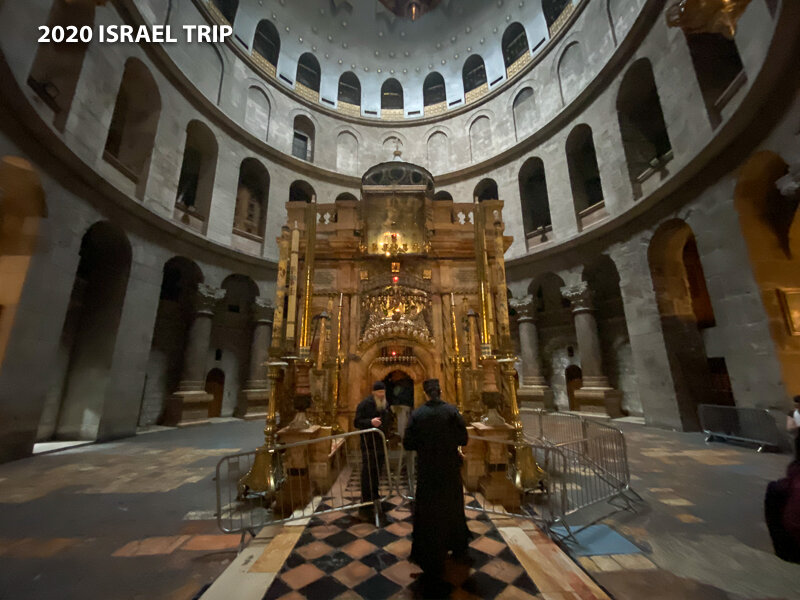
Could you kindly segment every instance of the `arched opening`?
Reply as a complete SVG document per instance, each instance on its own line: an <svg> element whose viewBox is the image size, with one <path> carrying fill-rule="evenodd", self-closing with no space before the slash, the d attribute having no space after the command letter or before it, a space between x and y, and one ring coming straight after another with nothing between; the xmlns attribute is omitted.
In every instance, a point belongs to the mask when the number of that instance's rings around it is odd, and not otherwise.
<svg viewBox="0 0 800 600"><path fill-rule="evenodd" d="M491 155L493 148L493 139L490 119L486 116L480 116L474 120L469 129L470 146L473 163Z"/></svg>
<svg viewBox="0 0 800 600"><path fill-rule="evenodd" d="M318 94L320 89L321 73L319 62L313 54L309 53L304 53L299 58L296 74L296 83L309 89Z"/></svg>
<svg viewBox="0 0 800 600"><path fill-rule="evenodd" d="M259 55L275 68L277 66L280 50L280 37L276 27L271 21L265 19L259 22L256 29L253 42L253 51Z"/></svg>
<svg viewBox="0 0 800 600"><path fill-rule="evenodd" d="M198 287L203 280L203 275L196 263L185 257L172 257L164 266L158 306L145 378L144 389L138 423L141 428L163 422L169 396L177 390L181 378L188 332L194 316L194 302Z"/></svg>
<svg viewBox="0 0 800 600"><path fill-rule="evenodd" d="M384 140L382 145L383 151L384 161L388 161L392 160L397 156L401 155L404 147L402 140L395 136L389 136Z"/></svg>
<svg viewBox="0 0 800 600"><path fill-rule="evenodd" d="M299 180L292 183L289 190L289 202L301 202L312 203L316 202L316 194L314 188L309 183Z"/></svg>
<svg viewBox="0 0 800 600"><path fill-rule="evenodd" d="M481 201L493 199L499 199L498 187L495 180L486 178L480 181L473 190L473 197Z"/></svg>
<svg viewBox="0 0 800 600"><path fill-rule="evenodd" d="M788 165L778 154L763 150L749 158L741 168L734 195L734 202L743 236L748 248L749 260L754 279L759 288L775 353L780 364L784 385L789 396L800 395L800 223L796 215L800 198L792 183L792 177L787 175ZM782 188L778 182L785 176L788 186Z"/></svg>
<svg viewBox="0 0 800 600"><path fill-rule="evenodd" d="M358 78L352 71L348 71L340 75L338 87L338 102L343 102L352 105L360 107L361 103L361 86Z"/></svg>
<svg viewBox="0 0 800 600"><path fill-rule="evenodd" d="M548 233L552 231L552 227L546 179L543 161L539 158L534 157L527 160L521 167L518 178L523 217L524 229L529 248L537 244L548 240Z"/></svg>
<svg viewBox="0 0 800 600"><path fill-rule="evenodd" d="M337 137L336 158L337 172L351 174L356 174L359 172L358 165L358 139L350 132L345 131L340 133Z"/></svg>
<svg viewBox="0 0 800 600"><path fill-rule="evenodd" d="M386 395L387 403L392 409L396 416L397 422L397 431L401 438L404 434L409 416L415 405L415 381L405 372L401 370L396 370L389 373L382 379L386 387Z"/></svg>
<svg viewBox="0 0 800 600"><path fill-rule="evenodd" d="M648 259L661 320L662 329L683 427L687 430L696 430L699 426L697 407L700 403L718 403L724 399L715 395L712 388L711 371L700 328L714 326L714 317L693 232L684 221L675 219L660 225L648 247Z"/></svg>
<svg viewBox="0 0 800 600"><path fill-rule="evenodd" d="M487 77L483 58L480 55L474 54L466 59L462 71L462 77L465 95L485 86L488 92Z"/></svg>
<svg viewBox="0 0 800 600"><path fill-rule="evenodd" d="M550 32L551 36L555 34L557 30L553 27L566 8L572 6L572 0L542 0L542 8L547 26Z"/></svg>
<svg viewBox="0 0 800 600"><path fill-rule="evenodd" d="M39 44L27 82L36 93L54 112L54 126L63 131L76 90L84 59L89 43L80 41L74 42L63 41ZM79 31L84 27L94 27L95 3L78 3L65 0L54 0L47 22L49 28L75 26Z"/></svg>
<svg viewBox="0 0 800 600"><path fill-rule="evenodd" d="M104 149L104 159L113 165L130 179L137 183L144 180L148 169L157 131L161 108L161 101L158 87L146 66L138 60L131 58L126 63Z"/></svg>
<svg viewBox="0 0 800 600"><path fill-rule="evenodd" d="M261 162L253 158L246 158L241 162L237 191L233 229L233 233L255 243L244 248L255 254L260 254L265 231L268 203L270 179L268 171Z"/></svg>
<svg viewBox="0 0 800 600"><path fill-rule="evenodd" d="M336 203L343 202L357 202L358 200L356 196L349 192L345 192L338 195L335 200Z"/></svg>
<svg viewBox="0 0 800 600"><path fill-rule="evenodd" d="M423 85L423 96L424 106L427 107L446 102L446 90L444 78L439 72L431 72L425 79Z"/></svg>
<svg viewBox="0 0 800 600"><path fill-rule="evenodd" d="M453 202L453 196L448 192L443 190L437 192L434 196L434 201L448 201Z"/></svg>
<svg viewBox="0 0 800 600"><path fill-rule="evenodd" d="M508 78L513 76L514 72L509 72L511 66L520 59L528 56L529 45L525 29L522 24L518 22L514 22L507 27L502 38L502 51Z"/></svg>
<svg viewBox="0 0 800 600"><path fill-rule="evenodd" d="M212 200L218 152L218 144L212 131L201 121L191 121L186 128L187 136L177 190L175 217L178 220L201 232L205 231Z"/></svg>
<svg viewBox="0 0 800 600"><path fill-rule="evenodd" d="M0 159L0 190L2 190L2 202L0 202L0 365L2 365L11 331L19 304L30 263L38 245L41 220L47 216L47 209L44 192L38 175L29 162L21 158L8 156Z"/></svg>
<svg viewBox="0 0 800 600"><path fill-rule="evenodd" d="M381 110L403 110L404 106L403 89L399 81L393 78L385 80L381 88Z"/></svg>
<svg viewBox="0 0 800 600"><path fill-rule="evenodd" d="M449 140L445 132L437 131L430 136L427 144L428 166L429 170L434 173L439 173L446 172L450 163Z"/></svg>
<svg viewBox="0 0 800 600"><path fill-rule="evenodd" d="M230 416L236 411L238 415L239 391L243 388L248 376L253 334L253 303L258 294L258 287L250 277L240 274L231 274L223 280L221 287L225 292L223 303L224 309L215 313L207 358L207 368L211 370L218 369L224 373L224 377L215 381L219 391L217 396L214 390L205 389L214 395L208 409L208 416Z"/></svg>
<svg viewBox="0 0 800 600"><path fill-rule="evenodd" d="M685 35L695 72L712 127L719 125L722 118L721 111L738 89L742 87L746 80L743 64L734 40L729 39L719 33L698 33Z"/></svg>
<svg viewBox="0 0 800 600"><path fill-rule="evenodd" d="M245 125L252 134L263 141L267 142L270 118L270 103L265 93L258 87L252 86L248 89L245 119Z"/></svg>
<svg viewBox="0 0 800 600"><path fill-rule="evenodd" d="M629 334L619 282L620 278L615 264L609 256L602 254L585 266L582 277L593 294L592 301L598 332L603 373L607 376L611 387L622 392L622 407L631 414L642 415L642 410Z"/></svg>
<svg viewBox="0 0 800 600"><path fill-rule="evenodd" d="M309 118L303 115L298 115L294 120L294 129L292 145L292 155L296 157L309 162L313 162L315 131L315 127Z"/></svg>
<svg viewBox="0 0 800 600"><path fill-rule="evenodd" d="M238 11L239 0L212 0L213 5L221 16L230 24L233 25Z"/></svg>
<svg viewBox="0 0 800 600"><path fill-rule="evenodd" d="M582 379L583 377L581 368L577 365L571 364L566 367L564 371L564 376L566 384L566 391L568 402L569 410L577 410L580 408L575 396L575 392L582 387L583 383Z"/></svg>
<svg viewBox="0 0 800 600"><path fill-rule="evenodd" d="M533 133L536 116L536 107L534 93L532 87L524 87L517 95L514 100L512 109L513 113L515 130L517 141Z"/></svg>
<svg viewBox="0 0 800 600"><path fill-rule="evenodd" d="M634 193L638 197L642 194L641 183L657 171L664 173L665 164L672 158L672 150L651 65L649 59L638 59L628 70L623 78L618 94L616 104L622 139L630 178L634 186Z"/></svg>
<svg viewBox="0 0 800 600"><path fill-rule="evenodd" d="M224 371L218 368L213 368L207 375L204 387L205 391L213 397L208 409L208 416L212 418L221 416L225 389L225 375Z"/></svg>
<svg viewBox="0 0 800 600"><path fill-rule="evenodd" d="M600 216L597 209L604 207L604 199L595 149L592 136L592 129L587 125L583 124L575 127L567 138L566 147L567 160L574 205L580 227L584 227L605 216L605 210Z"/></svg>
<svg viewBox="0 0 800 600"><path fill-rule="evenodd" d="M59 356L54 369L57 373L55 386L48 395L39 428L39 440L93 440L97 437L105 406L122 307L126 292L131 261L131 247L123 232L107 222L99 222L88 229L81 242L80 257L69 305L61 332Z"/></svg>

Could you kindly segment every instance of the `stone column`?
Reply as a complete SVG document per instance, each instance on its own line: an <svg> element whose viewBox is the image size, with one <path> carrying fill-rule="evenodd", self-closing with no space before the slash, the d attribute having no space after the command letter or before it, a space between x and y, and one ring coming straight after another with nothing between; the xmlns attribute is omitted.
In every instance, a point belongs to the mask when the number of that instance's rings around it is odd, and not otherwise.
<svg viewBox="0 0 800 600"><path fill-rule="evenodd" d="M213 399L212 395L205 392L205 372L208 349L210 342L215 308L219 301L225 296L226 290L200 283L193 299L194 317L189 329L188 337L184 352L184 363L181 380L177 391L172 397L169 421L183 423L190 421L201 420L207 417L209 405Z"/></svg>
<svg viewBox="0 0 800 600"><path fill-rule="evenodd" d="M265 416L269 397L269 387L266 364L272 337L274 307L269 299L261 297L256 297L251 307L254 324L252 334L248 377L240 395L241 405L244 405L244 418L260 418Z"/></svg>
<svg viewBox="0 0 800 600"><path fill-rule="evenodd" d="M510 304L517 314L518 328L519 332L522 369L518 396L522 405L551 409L555 409L553 393L542 373L536 317L536 307L533 297L529 295L521 299L512 298Z"/></svg>
<svg viewBox="0 0 800 600"><path fill-rule="evenodd" d="M571 301L576 334L581 360L581 367L583 374L583 387L575 391L575 398L581 409L588 410L602 408L612 417L622 416L621 407L621 393L612 388L602 369L602 359L599 336L592 299L593 295L586 282L581 282L576 285L561 288L562 296Z"/></svg>

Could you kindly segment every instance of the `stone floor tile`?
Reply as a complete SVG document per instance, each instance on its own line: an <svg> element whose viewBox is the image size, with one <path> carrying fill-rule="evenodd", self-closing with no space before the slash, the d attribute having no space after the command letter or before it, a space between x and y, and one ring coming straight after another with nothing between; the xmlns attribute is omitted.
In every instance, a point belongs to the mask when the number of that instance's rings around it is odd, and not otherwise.
<svg viewBox="0 0 800 600"><path fill-rule="evenodd" d="M234 549L239 547L240 541L240 536L233 534L228 535L224 534L218 535L197 535L192 537L184 544L179 548L182 550L187 550L208 551Z"/></svg>
<svg viewBox="0 0 800 600"><path fill-rule="evenodd" d="M360 537L364 537L372 533L376 530L374 524L368 523L358 523L360 524L353 525L348 528L349 532Z"/></svg>
<svg viewBox="0 0 800 600"><path fill-rule="evenodd" d="M406 538L402 538L385 546L385 550L400 558L406 558L411 554L412 541Z"/></svg>
<svg viewBox="0 0 800 600"><path fill-rule="evenodd" d="M505 546L504 544L484 536L477 539L470 543L472 547L491 556L497 555Z"/></svg>
<svg viewBox="0 0 800 600"><path fill-rule="evenodd" d="M508 586L508 587L497 596L496 596L494 600L533 600L537 596L533 596L522 590L516 587L512 586Z"/></svg>
<svg viewBox="0 0 800 600"><path fill-rule="evenodd" d="M375 569L364 564L359 561L354 561L346 566L332 573L332 576L349 588L353 588L370 578L376 573Z"/></svg>
<svg viewBox="0 0 800 600"><path fill-rule="evenodd" d="M296 548L295 551L309 561L327 554L332 551L332 547L324 542L318 540L307 544L303 545Z"/></svg>
<svg viewBox="0 0 800 600"><path fill-rule="evenodd" d="M508 563L508 562L498 559L494 559L479 569L483 572L487 573L493 577L506 583L512 583L523 571L522 567Z"/></svg>
<svg viewBox="0 0 800 600"><path fill-rule="evenodd" d="M360 559L369 554L373 553L378 547L362 538L353 541L341 548L341 551L356 559Z"/></svg>
<svg viewBox="0 0 800 600"><path fill-rule="evenodd" d="M403 560L382 571L382 574L401 586L406 587L416 579L416 577L412 575L417 575L421 573L421 569L417 566L405 560Z"/></svg>
<svg viewBox="0 0 800 600"><path fill-rule="evenodd" d="M695 504L690 501L683 498L675 498L659 498L659 501L665 504L672 506L692 506Z"/></svg>
<svg viewBox="0 0 800 600"><path fill-rule="evenodd" d="M298 566L286 572L281 574L281 579L292 588L296 590L306 586L311 583L324 576L325 573L312 564L307 563Z"/></svg>
<svg viewBox="0 0 800 600"><path fill-rule="evenodd" d="M402 537L411 534L413 528L413 524L403 521L400 521L393 523L385 528L388 531L398 536Z"/></svg>
<svg viewBox="0 0 800 600"><path fill-rule="evenodd" d="M484 522L470 519L467 523L468 528L476 535L482 535L492 527Z"/></svg>
<svg viewBox="0 0 800 600"><path fill-rule="evenodd" d="M191 536L184 535L180 536L163 536L146 538L130 542L111 554L115 557L127 557L170 554L189 539Z"/></svg>

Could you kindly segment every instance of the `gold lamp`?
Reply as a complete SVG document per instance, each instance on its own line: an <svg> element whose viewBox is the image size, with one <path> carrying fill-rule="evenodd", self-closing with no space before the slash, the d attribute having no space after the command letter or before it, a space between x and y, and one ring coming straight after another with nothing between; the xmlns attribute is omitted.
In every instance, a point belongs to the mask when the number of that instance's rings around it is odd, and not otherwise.
<svg viewBox="0 0 800 600"><path fill-rule="evenodd" d="M666 14L667 23L671 27L680 27L686 34L705 33L719 33L730 39L734 38L737 23L749 4L751 0L679 0L667 9Z"/></svg>

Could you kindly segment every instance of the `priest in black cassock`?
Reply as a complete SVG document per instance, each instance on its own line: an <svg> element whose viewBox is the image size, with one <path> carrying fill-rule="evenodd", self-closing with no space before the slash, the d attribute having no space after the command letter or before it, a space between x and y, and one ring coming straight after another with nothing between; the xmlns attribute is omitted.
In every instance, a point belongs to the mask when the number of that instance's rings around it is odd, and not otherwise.
<svg viewBox="0 0 800 600"><path fill-rule="evenodd" d="M418 452L417 485L414 504L411 560L422 568L426 576L436 578L441 576L449 550L455 557L465 556L470 535L466 523L460 467L463 461L458 448L467 444L468 436L464 420L456 407L443 401L438 379L428 379L422 386L429 400L412 414L406 429L403 441L404 449Z"/></svg>

